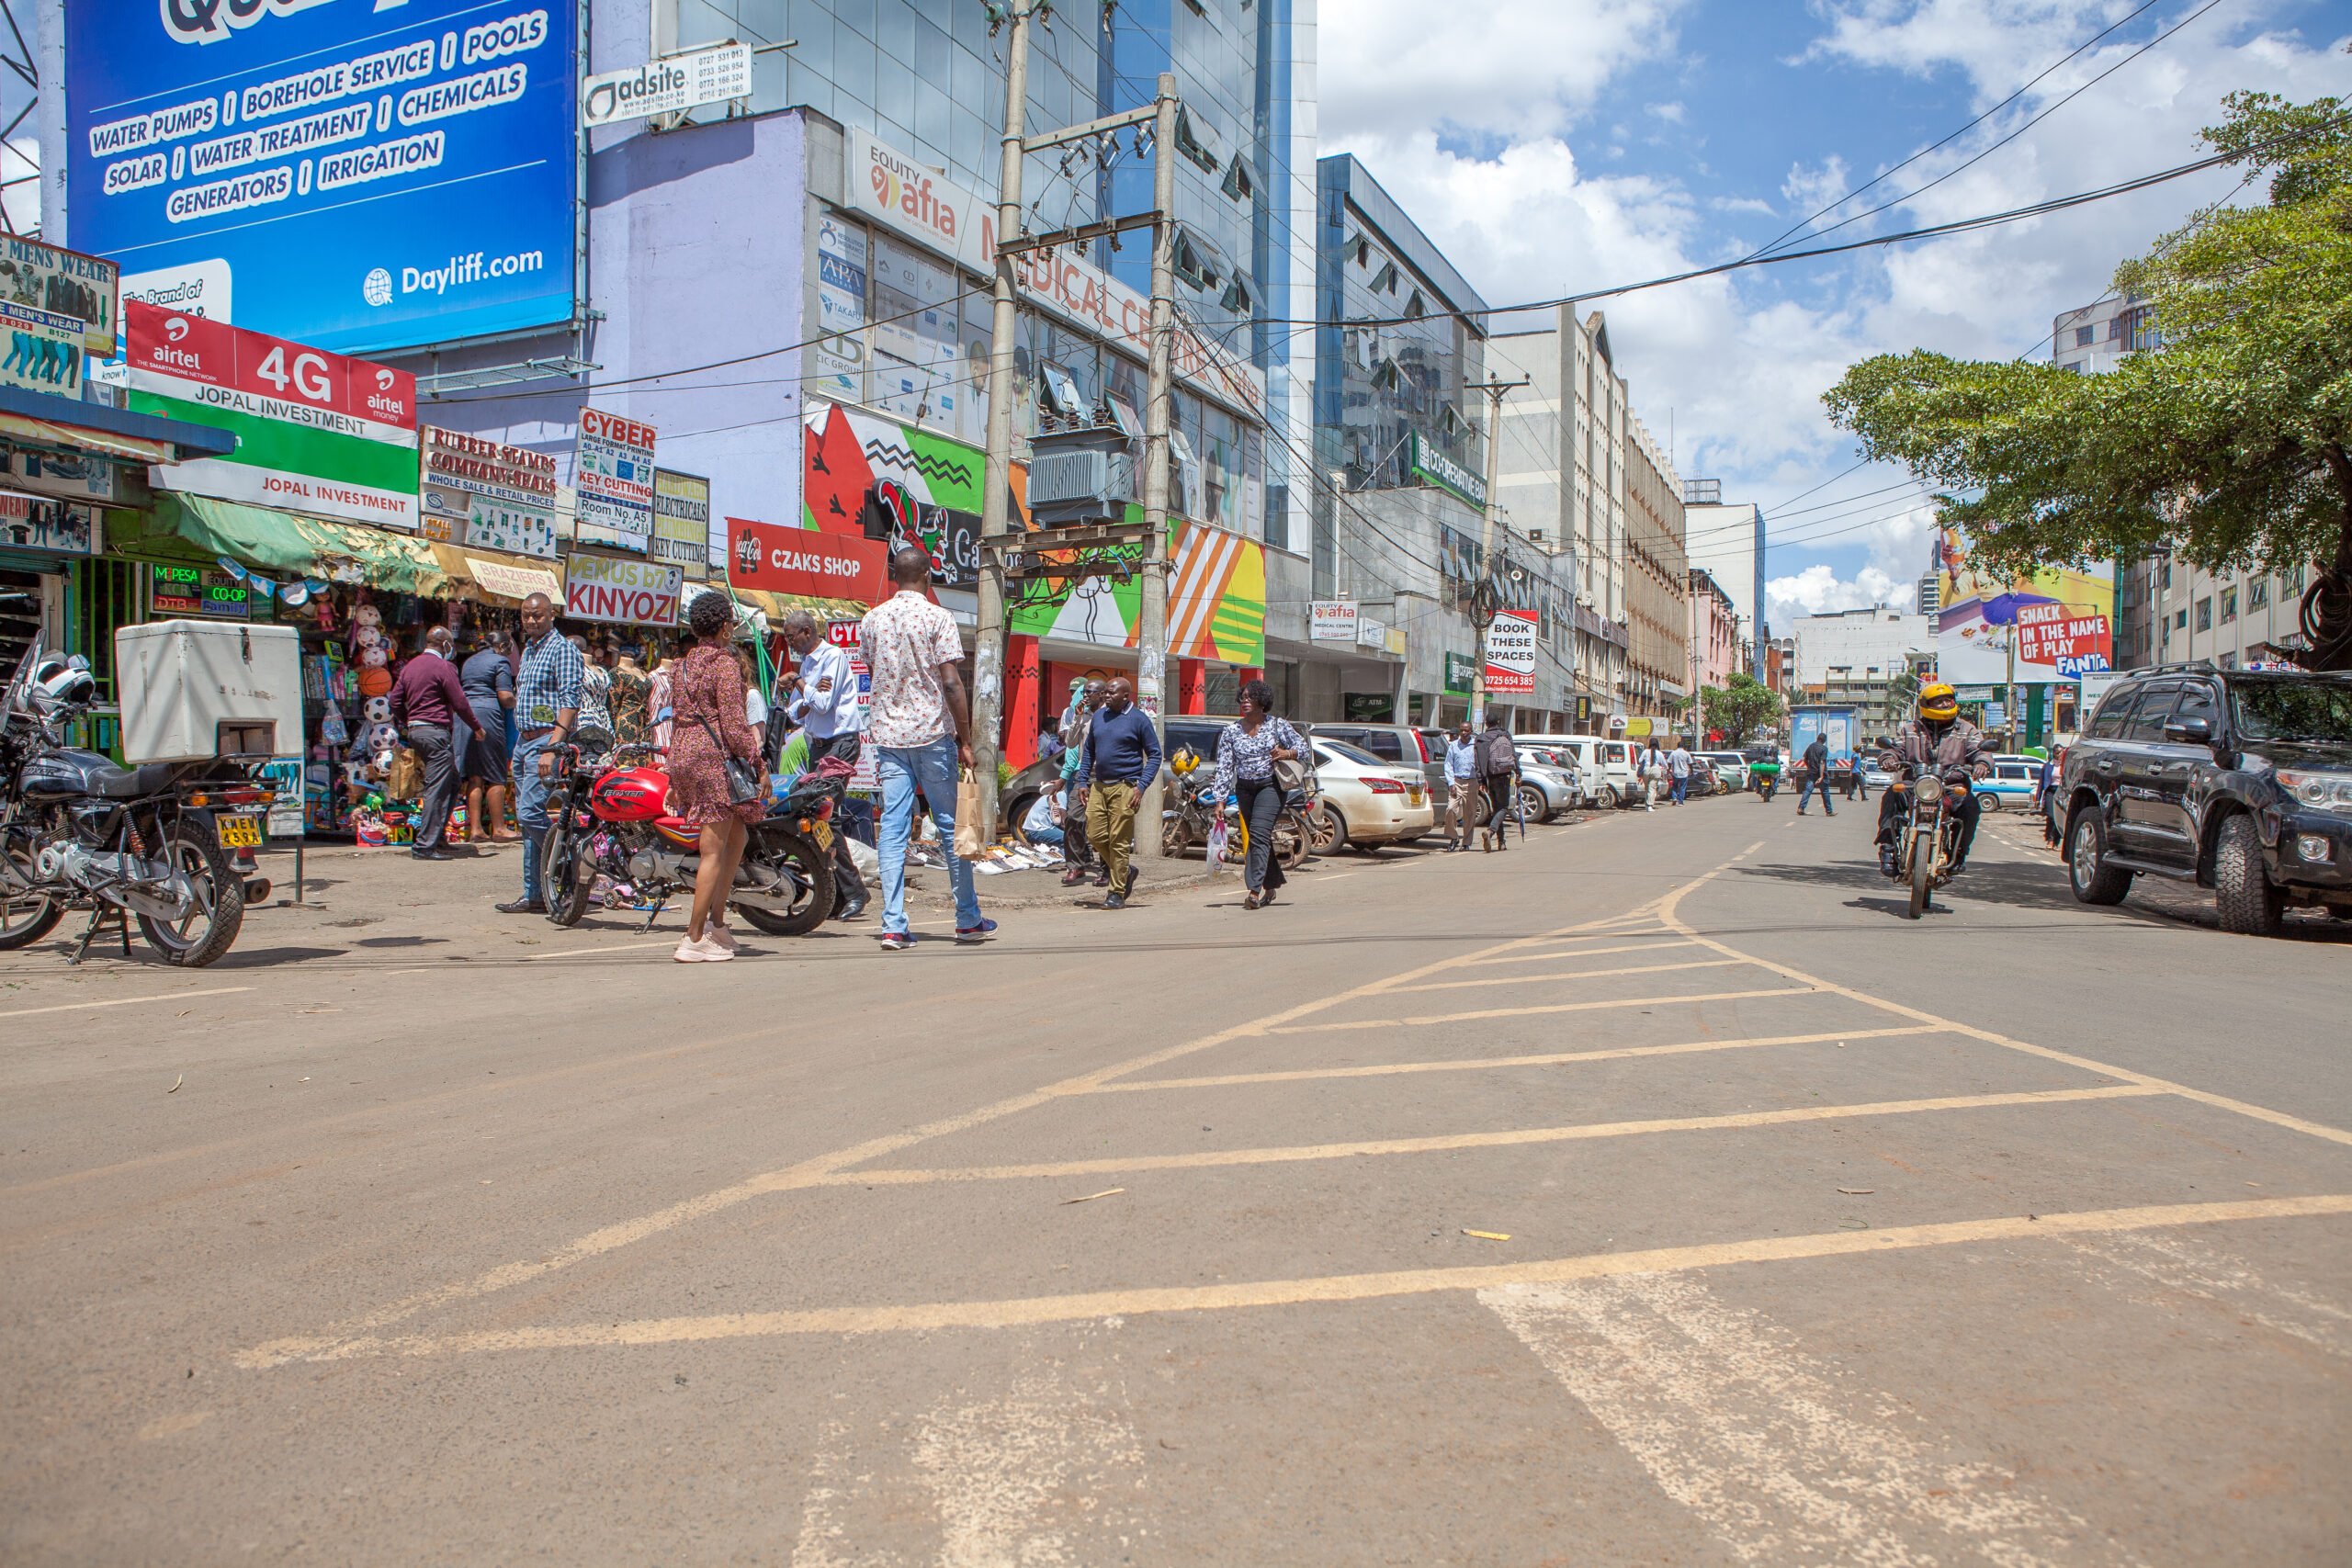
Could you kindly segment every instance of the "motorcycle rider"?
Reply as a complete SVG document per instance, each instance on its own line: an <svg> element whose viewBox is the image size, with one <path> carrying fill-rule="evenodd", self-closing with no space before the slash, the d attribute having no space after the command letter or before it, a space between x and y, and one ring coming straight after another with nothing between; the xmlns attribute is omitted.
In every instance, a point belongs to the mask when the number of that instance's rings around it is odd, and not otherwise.
<svg viewBox="0 0 2352 1568"><path fill-rule="evenodd" d="M1910 781L1922 776L1947 778L1958 772L1973 779L1992 777L1993 767L1978 727L1959 716L1956 691L1950 683L1932 682L1921 687L1917 701L1917 717L1905 723L1880 761L1896 782L1883 794L1877 838L1883 874L1895 875L1895 819L1907 808ZM1951 868L1955 874L1964 866L1981 816L1981 804L1971 787L1956 808L1962 825Z"/></svg>

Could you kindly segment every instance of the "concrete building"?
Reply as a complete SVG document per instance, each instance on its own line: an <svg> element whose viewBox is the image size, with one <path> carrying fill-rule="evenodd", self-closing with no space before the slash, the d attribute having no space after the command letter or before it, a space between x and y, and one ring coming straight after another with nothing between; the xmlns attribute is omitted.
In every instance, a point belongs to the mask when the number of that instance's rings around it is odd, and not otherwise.
<svg viewBox="0 0 2352 1568"><path fill-rule="evenodd" d="M1903 717L1894 683L1922 660L1932 660L1937 650L1928 616L1878 606L1802 617L1794 623L1795 683L1807 701L1855 707L1866 732L1876 733Z"/></svg>
<svg viewBox="0 0 2352 1568"><path fill-rule="evenodd" d="M1729 594L1703 568L1693 568L1690 570L1689 611L1692 620L1689 641L1696 655L1697 679L1701 686L1720 689L1727 685L1730 675L1744 669L1737 608Z"/></svg>
<svg viewBox="0 0 2352 1568"><path fill-rule="evenodd" d="M1623 699L1629 716L1662 716L1686 712L1695 679L1688 566L1683 546L1684 512L1679 481L1668 458L1639 419L1630 419L1624 458L1627 501L1622 576L1625 591L1627 643Z"/></svg>
<svg viewBox="0 0 2352 1568"><path fill-rule="evenodd" d="M2052 364L2060 369L2080 374L2098 374L2109 370L2127 355L2158 346L2159 339L2152 308L2136 295L2109 299L2055 315L2052 327Z"/></svg>
<svg viewBox="0 0 2352 1568"><path fill-rule="evenodd" d="M1765 605L1766 525L1760 508L1753 503L1723 503L1717 479L1686 479L1686 548L1692 566L1705 570L1718 587L1731 597L1740 621L1745 649L1743 668L1752 674L1764 667L1767 633L1764 620Z"/></svg>
<svg viewBox="0 0 2352 1568"><path fill-rule="evenodd" d="M2293 659L2309 648L2299 622L2301 599L2310 581L2310 563L2299 562L2283 572L2211 573L2168 558L2151 563L2149 592L2157 616L2154 664L2208 660L2223 668L2237 668L2253 660Z"/></svg>

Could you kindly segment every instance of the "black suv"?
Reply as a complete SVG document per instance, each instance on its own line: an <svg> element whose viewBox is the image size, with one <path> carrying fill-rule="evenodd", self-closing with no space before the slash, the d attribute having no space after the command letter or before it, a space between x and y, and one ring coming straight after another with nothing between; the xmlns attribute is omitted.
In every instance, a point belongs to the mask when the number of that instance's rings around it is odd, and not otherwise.
<svg viewBox="0 0 2352 1568"><path fill-rule="evenodd" d="M2133 672L2109 689L2079 739L2064 753L2059 784L2065 812L2063 848L2075 897L2086 903L2111 905L2124 898L2136 874L2166 876L2213 888L2222 929L2247 934L2272 934L2287 904L2326 908L2338 919L2352 919L2352 675L2224 670L2201 662Z"/></svg>

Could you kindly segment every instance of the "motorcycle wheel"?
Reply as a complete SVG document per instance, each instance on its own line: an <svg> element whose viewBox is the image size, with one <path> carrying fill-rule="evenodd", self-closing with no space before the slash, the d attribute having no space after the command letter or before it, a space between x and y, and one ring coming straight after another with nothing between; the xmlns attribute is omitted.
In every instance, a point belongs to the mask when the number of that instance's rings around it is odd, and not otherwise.
<svg viewBox="0 0 2352 1568"><path fill-rule="evenodd" d="M1276 820L1272 852L1272 857L1286 872L1298 870L1309 856L1311 830L1295 808L1285 808Z"/></svg>
<svg viewBox="0 0 2352 1568"><path fill-rule="evenodd" d="M1927 843L1915 843L1910 870L1910 894L1907 909L1908 919L1919 919L1928 908L1933 883L1929 847Z"/></svg>
<svg viewBox="0 0 2352 1568"><path fill-rule="evenodd" d="M592 870L582 863L582 836L571 820L568 807L547 832L540 852L540 897L547 907L548 920L563 928L576 925L583 917L593 893L595 879Z"/></svg>
<svg viewBox="0 0 2352 1568"><path fill-rule="evenodd" d="M1603 784L1599 789L1594 798L1597 807L1604 812L1614 810L1619 803L1619 794L1613 785Z"/></svg>
<svg viewBox="0 0 2352 1568"><path fill-rule="evenodd" d="M179 921L168 923L141 915L138 922L145 938L169 964L184 967L203 967L223 956L233 943L241 927L244 903L243 881L207 830L185 824L174 828L164 846L163 857L192 884L198 908Z"/></svg>
<svg viewBox="0 0 2352 1568"><path fill-rule="evenodd" d="M831 914L836 895L831 861L810 841L794 838L782 852L800 876L805 892L786 914L740 903L732 906L751 927L769 935L799 936L815 930Z"/></svg>
<svg viewBox="0 0 2352 1568"><path fill-rule="evenodd" d="M1164 821L1162 826L1161 858L1171 860L1182 858L1190 844L1190 835L1182 812Z"/></svg>
<svg viewBox="0 0 2352 1568"><path fill-rule="evenodd" d="M30 844L13 840L7 847L5 867L0 867L0 951L15 951L40 940L56 925L63 913L63 902L49 892L40 890Z"/></svg>

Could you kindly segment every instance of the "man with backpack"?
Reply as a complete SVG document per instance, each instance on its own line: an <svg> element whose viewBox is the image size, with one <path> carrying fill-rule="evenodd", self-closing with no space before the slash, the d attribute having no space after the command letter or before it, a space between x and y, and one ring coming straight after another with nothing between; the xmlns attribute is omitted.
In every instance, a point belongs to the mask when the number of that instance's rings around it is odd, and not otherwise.
<svg viewBox="0 0 2352 1568"><path fill-rule="evenodd" d="M1506 827L1515 801L1519 765L1515 741L1505 727L1502 709L1489 706L1486 716L1486 729L1477 741L1477 765L1488 802L1488 819L1482 835L1484 849L1488 852L1507 846Z"/></svg>

